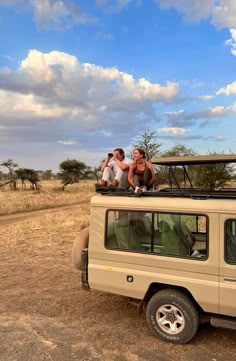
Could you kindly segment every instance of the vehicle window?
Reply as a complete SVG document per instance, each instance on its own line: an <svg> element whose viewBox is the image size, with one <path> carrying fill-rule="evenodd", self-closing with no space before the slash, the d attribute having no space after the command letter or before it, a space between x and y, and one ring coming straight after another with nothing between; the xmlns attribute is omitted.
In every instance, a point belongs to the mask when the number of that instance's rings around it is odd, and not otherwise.
<svg viewBox="0 0 236 361"><path fill-rule="evenodd" d="M227 220L225 223L225 241L226 239L225 245L225 249L226 253L225 258L227 262L232 263L236 263L236 220L230 219L232 220Z"/></svg>
<svg viewBox="0 0 236 361"><path fill-rule="evenodd" d="M170 255L184 257L190 257L206 259L207 255L207 221L205 216L180 214L133 211L109 211L107 214L107 222L105 242L105 246L108 248L133 251L161 255Z"/></svg>

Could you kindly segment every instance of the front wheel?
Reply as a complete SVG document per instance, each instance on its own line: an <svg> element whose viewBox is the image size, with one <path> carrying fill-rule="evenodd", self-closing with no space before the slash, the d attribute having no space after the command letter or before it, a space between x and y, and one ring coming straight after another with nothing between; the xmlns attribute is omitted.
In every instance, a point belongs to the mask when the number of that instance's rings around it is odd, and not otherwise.
<svg viewBox="0 0 236 361"><path fill-rule="evenodd" d="M147 320L150 327L155 334L157 336L163 340L179 344L184 344L188 342L193 338L197 331L199 323L199 315L195 306L188 296L178 290L172 289L165 289L156 293L150 300L147 306L146 313Z"/></svg>

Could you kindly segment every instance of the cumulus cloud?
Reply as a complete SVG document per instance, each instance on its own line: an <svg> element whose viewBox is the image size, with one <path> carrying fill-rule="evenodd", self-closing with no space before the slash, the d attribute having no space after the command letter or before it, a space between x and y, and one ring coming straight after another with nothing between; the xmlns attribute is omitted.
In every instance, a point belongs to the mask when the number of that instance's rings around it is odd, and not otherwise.
<svg viewBox="0 0 236 361"><path fill-rule="evenodd" d="M161 133L167 133L179 136L180 135L184 135L187 131L187 130L183 128L168 127L164 127L162 128L158 128L157 131Z"/></svg>
<svg viewBox="0 0 236 361"><path fill-rule="evenodd" d="M212 118L216 118L225 116L227 112L227 109L223 106L218 106L209 108L196 112L194 112L185 116L185 119L195 119L208 118L206 119Z"/></svg>
<svg viewBox="0 0 236 361"><path fill-rule="evenodd" d="M0 5L5 6L17 6L18 9L25 10L32 10L34 15L34 19L37 26L44 29L53 28L62 30L69 28L78 23L83 24L93 22L94 18L88 14L85 14L77 4L75 0L11 0L1 0Z"/></svg>
<svg viewBox="0 0 236 361"><path fill-rule="evenodd" d="M227 39L225 42L225 44L231 46L231 54L235 56L236 56L236 29L232 28L231 30L230 28L231 39Z"/></svg>
<svg viewBox="0 0 236 361"><path fill-rule="evenodd" d="M225 116L230 109L233 113L233 107L226 108L223 106L214 106L216 107L212 107L198 111L190 113L187 113L183 110L169 112L165 112L164 114L166 122L169 128L166 129L185 128L183 129L188 128L192 126L197 126L198 124L197 122L198 120L202 121L204 118L205 122L198 123L202 127L207 125L212 118L215 119L221 118Z"/></svg>
<svg viewBox="0 0 236 361"><path fill-rule="evenodd" d="M236 81L235 81L232 83L227 85L227 86L220 89L216 92L217 95L222 94L230 95L231 94L235 94L236 92Z"/></svg>
<svg viewBox="0 0 236 361"><path fill-rule="evenodd" d="M81 23L83 24L92 21L92 17L89 16L83 13L74 0L69 0L64 1L60 0L30 0L34 10L34 16L36 24L41 28L47 28L52 27L60 29L61 28L68 28L72 27L75 23Z"/></svg>
<svg viewBox="0 0 236 361"><path fill-rule="evenodd" d="M160 8L163 9L175 8L182 13L183 13L186 19L191 20L198 21L205 18L210 18L213 25L214 25L218 28L229 27L227 28L232 28L236 27L236 4L235 0L200 0L196 1L182 0L155 0L156 3L159 4Z"/></svg>
<svg viewBox="0 0 236 361"><path fill-rule="evenodd" d="M212 13L212 22L217 28L221 28L226 27L232 28L236 27L236 5L235 0L217 0L219 1L214 1L214 5Z"/></svg>
<svg viewBox="0 0 236 361"><path fill-rule="evenodd" d="M164 85L150 82L143 78L136 79L130 74L121 72L116 68L106 68L88 63L80 63L76 57L65 53L55 51L45 54L36 50L31 50L26 58L21 61L18 69L14 71L7 68L0 69L0 125L7 126L8 135L12 134L35 141L50 139L56 142L65 139L69 141L81 141L87 147L92 144L99 144L99 138L104 139L104 133L119 136L126 142L127 138L126 133L131 133L134 128L137 134L144 126L139 117L142 112L147 122L152 120L155 115L153 108L153 103L172 103L179 92L178 84L169 81ZM90 134L89 138L84 136Z"/></svg>

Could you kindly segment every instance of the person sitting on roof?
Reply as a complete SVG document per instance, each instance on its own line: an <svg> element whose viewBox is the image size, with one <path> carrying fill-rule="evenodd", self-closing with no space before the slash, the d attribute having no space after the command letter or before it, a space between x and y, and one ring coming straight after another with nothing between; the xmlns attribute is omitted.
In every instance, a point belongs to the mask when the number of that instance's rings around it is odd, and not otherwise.
<svg viewBox="0 0 236 361"><path fill-rule="evenodd" d="M105 187L117 188L115 187L123 188L128 188L129 186L127 178L128 175L129 163L124 161L125 155L124 150L121 148L116 148L113 152L109 153L108 154L102 165L101 170L103 173L102 179L96 184L96 188Z"/></svg>
<svg viewBox="0 0 236 361"><path fill-rule="evenodd" d="M151 163L145 160L146 156L144 150L140 148L136 148L134 151L133 156L134 161L129 165L128 180L129 184L137 191L137 188L141 188L143 191L148 190L150 190L153 186L156 180L156 178L153 167Z"/></svg>

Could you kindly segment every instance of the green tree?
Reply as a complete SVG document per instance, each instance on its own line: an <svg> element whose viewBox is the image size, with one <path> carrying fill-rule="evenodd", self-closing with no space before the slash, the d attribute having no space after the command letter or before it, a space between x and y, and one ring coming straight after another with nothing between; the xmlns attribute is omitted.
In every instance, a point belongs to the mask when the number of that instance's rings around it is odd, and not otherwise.
<svg viewBox="0 0 236 361"><path fill-rule="evenodd" d="M149 161L153 158L151 157L157 156L159 153L159 149L161 145L159 142L158 144L156 140L157 138L157 134L155 130L151 130L150 128L146 127L139 135L137 139L137 143L134 144L130 147L132 147L131 151L129 155L132 160L133 156L133 153L136 148L141 148L145 151L146 155L146 159Z"/></svg>
<svg viewBox="0 0 236 361"><path fill-rule="evenodd" d="M97 183L98 181L101 176L101 166L95 166L93 167L88 167L88 169L85 175L86 178L91 179L96 179Z"/></svg>
<svg viewBox="0 0 236 361"><path fill-rule="evenodd" d="M52 170L45 170L44 175L44 180L51 180L53 175L52 172Z"/></svg>
<svg viewBox="0 0 236 361"><path fill-rule="evenodd" d="M162 158L163 157L175 157L188 156L192 156L196 155L196 153L193 149L179 143L178 144L171 148L161 153ZM162 184L167 183L172 187L174 183L173 177L171 177L171 173L169 171L169 167L165 166L159 166L157 174L157 180L159 184ZM182 183L186 180L184 176L184 171L182 167L177 167L174 169L174 173L178 183ZM186 167L186 168L190 177L190 179L195 176L194 175L194 168L191 166Z"/></svg>
<svg viewBox="0 0 236 361"><path fill-rule="evenodd" d="M8 159L8 160L2 162L0 165L7 168L9 172L9 181L8 181L1 185L1 186L5 186L6 184L10 184L11 189L17 190L16 189L16 181L14 173L14 169L19 166L18 165L18 164L13 161L12 159Z"/></svg>
<svg viewBox="0 0 236 361"><path fill-rule="evenodd" d="M39 178L38 174L35 170L27 168L20 168L16 170L15 171L16 177L20 179L21 179L22 184L22 188L26 188L25 181L27 180L31 183L31 187L34 191L35 190L39 189L39 184L38 186Z"/></svg>
<svg viewBox="0 0 236 361"><path fill-rule="evenodd" d="M62 162L61 162L59 166L60 172L58 173L58 177L62 180L63 186L62 185L62 190L64 190L67 185L70 184L79 183L79 180L84 179L87 174L89 168L85 165L86 164L75 159L68 159Z"/></svg>
<svg viewBox="0 0 236 361"><path fill-rule="evenodd" d="M179 156L177 157L186 156L192 156L196 155L196 153L193 149L179 143L178 144L171 148L161 153L161 156L164 157L170 157Z"/></svg>
<svg viewBox="0 0 236 361"><path fill-rule="evenodd" d="M232 179L234 171L234 166L231 164L218 163L216 164L204 165L200 165L196 167L195 178L195 183L196 185L205 189L214 190L217 188L223 187L228 181ZM216 155L219 153L214 152L212 153L208 153L211 154Z"/></svg>

